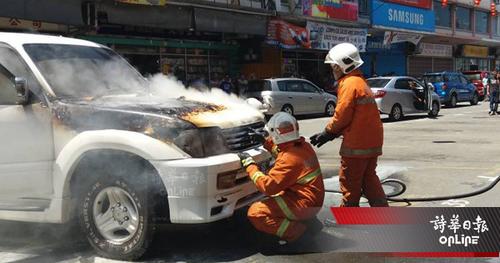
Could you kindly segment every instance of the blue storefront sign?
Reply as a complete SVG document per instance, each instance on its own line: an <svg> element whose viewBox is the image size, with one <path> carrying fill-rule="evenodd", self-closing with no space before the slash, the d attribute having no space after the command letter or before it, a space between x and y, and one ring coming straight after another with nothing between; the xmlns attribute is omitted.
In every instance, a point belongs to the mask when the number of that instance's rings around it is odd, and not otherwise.
<svg viewBox="0 0 500 263"><path fill-rule="evenodd" d="M389 3L378 0L372 0L372 25L377 26L382 26L387 28L402 29L416 31L435 32L435 19L433 10L412 7Z"/></svg>

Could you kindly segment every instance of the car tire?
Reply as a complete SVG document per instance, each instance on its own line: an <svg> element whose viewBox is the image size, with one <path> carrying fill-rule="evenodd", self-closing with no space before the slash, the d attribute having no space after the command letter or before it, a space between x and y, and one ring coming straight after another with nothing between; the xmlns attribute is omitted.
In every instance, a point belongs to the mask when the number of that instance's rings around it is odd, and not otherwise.
<svg viewBox="0 0 500 263"><path fill-rule="evenodd" d="M456 107L457 103L457 95L454 93L453 93L450 98L450 101L446 104L447 106L452 108Z"/></svg>
<svg viewBox="0 0 500 263"><path fill-rule="evenodd" d="M401 106L398 104L393 105L393 106L389 115L390 120L393 121L398 121L402 119L403 117L403 112Z"/></svg>
<svg viewBox="0 0 500 263"><path fill-rule="evenodd" d="M471 105L477 105L479 101L479 97L477 93L475 92L473 95L473 96L470 102Z"/></svg>
<svg viewBox="0 0 500 263"><path fill-rule="evenodd" d="M436 101L433 101L432 104L431 110L429 111L428 116L432 118L436 118L438 116L440 109L440 103Z"/></svg>
<svg viewBox="0 0 500 263"><path fill-rule="evenodd" d="M330 117L334 115L335 111L335 105L336 107L335 103L331 102L328 102L325 108L325 114L326 116L330 116Z"/></svg>
<svg viewBox="0 0 500 263"><path fill-rule="evenodd" d="M98 254L104 257L119 260L125 260L129 261L139 259L144 254L151 243L155 230L155 225L153 221L154 215L153 194L148 190L151 185L149 178L145 178L144 174L135 174L131 172L126 176L116 176L109 173L101 174L97 176L92 176L77 187L81 189L78 200L78 213L80 226L88 241Z"/></svg>
<svg viewBox="0 0 500 263"><path fill-rule="evenodd" d="M287 104L283 106L281 110L283 112L289 113L289 114L293 116L294 114L294 110L292 106L288 104Z"/></svg>

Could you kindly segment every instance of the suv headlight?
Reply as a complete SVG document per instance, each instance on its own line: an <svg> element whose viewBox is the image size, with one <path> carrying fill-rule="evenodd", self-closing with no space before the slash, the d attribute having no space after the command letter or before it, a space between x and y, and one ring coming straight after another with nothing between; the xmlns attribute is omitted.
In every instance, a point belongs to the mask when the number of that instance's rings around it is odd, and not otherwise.
<svg viewBox="0 0 500 263"><path fill-rule="evenodd" d="M174 144L188 154L195 158L199 158L222 154L229 152L229 148L226 143L225 139L222 134L221 129L217 127L210 127L206 128L192 129L181 131L179 135L174 139Z"/></svg>

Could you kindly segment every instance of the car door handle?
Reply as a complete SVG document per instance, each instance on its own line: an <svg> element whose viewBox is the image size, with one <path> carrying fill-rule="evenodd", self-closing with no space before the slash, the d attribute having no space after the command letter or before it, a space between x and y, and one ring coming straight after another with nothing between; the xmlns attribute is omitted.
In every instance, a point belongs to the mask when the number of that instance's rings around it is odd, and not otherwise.
<svg viewBox="0 0 500 263"><path fill-rule="evenodd" d="M293 99L293 97L292 96L288 96L289 99Z"/></svg>
<svg viewBox="0 0 500 263"><path fill-rule="evenodd" d="M314 97L309 97L309 99L312 99Z"/></svg>

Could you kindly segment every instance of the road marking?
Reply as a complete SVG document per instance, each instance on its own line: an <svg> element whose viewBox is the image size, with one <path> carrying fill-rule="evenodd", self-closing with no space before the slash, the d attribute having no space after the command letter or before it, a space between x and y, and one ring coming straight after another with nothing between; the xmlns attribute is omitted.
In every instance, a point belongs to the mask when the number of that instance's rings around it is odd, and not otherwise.
<svg viewBox="0 0 500 263"><path fill-rule="evenodd" d="M496 180L497 178L498 177L484 176L478 176L476 177L486 179L491 182Z"/></svg>
<svg viewBox="0 0 500 263"><path fill-rule="evenodd" d="M456 207L464 207L470 204L470 202L466 200L460 199L451 199L441 203L441 205L446 205Z"/></svg>

